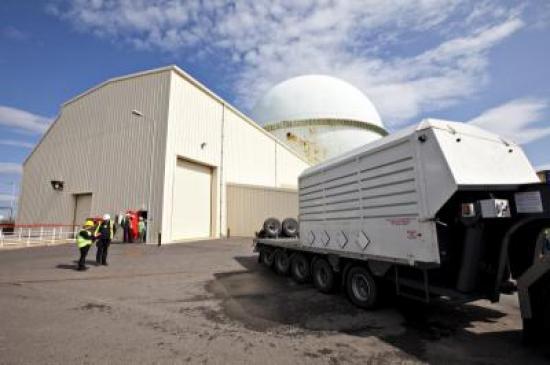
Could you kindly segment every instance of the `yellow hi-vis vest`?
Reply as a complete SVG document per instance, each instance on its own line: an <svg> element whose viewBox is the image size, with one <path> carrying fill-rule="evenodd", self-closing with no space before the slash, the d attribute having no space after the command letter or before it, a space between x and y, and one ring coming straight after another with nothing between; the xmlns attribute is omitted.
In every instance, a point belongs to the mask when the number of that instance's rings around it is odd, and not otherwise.
<svg viewBox="0 0 550 365"><path fill-rule="evenodd" d="M83 230L80 230L77 236L76 241L78 248L81 248L92 244L92 240L90 237L89 239L82 237L80 233L84 231L88 232L91 238L91 233L85 229L81 229Z"/></svg>

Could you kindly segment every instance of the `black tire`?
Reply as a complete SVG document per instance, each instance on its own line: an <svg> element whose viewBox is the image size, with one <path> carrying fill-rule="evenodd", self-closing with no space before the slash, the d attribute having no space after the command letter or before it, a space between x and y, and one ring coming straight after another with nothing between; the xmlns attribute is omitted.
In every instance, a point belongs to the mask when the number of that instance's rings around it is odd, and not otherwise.
<svg viewBox="0 0 550 365"><path fill-rule="evenodd" d="M336 280L336 275L328 261L322 258L314 260L312 267L312 278L314 286L322 293L330 293L334 291Z"/></svg>
<svg viewBox="0 0 550 365"><path fill-rule="evenodd" d="M311 276L310 263L307 257L302 254L296 254L291 258L290 272L293 279L298 283L305 283L311 281Z"/></svg>
<svg viewBox="0 0 550 365"><path fill-rule="evenodd" d="M346 279L346 289L348 297L353 304L361 308L368 309L373 309L377 305L379 297L379 288L374 278L366 268L359 266L354 266L348 271Z"/></svg>
<svg viewBox="0 0 550 365"><path fill-rule="evenodd" d="M275 218L269 218L265 220L263 225L263 229L267 237L277 237L281 235L281 224L279 220Z"/></svg>
<svg viewBox="0 0 550 365"><path fill-rule="evenodd" d="M272 267L274 262L274 254L273 250L265 248L263 248L260 252L261 262L267 267Z"/></svg>
<svg viewBox="0 0 550 365"><path fill-rule="evenodd" d="M284 250L280 249L279 249L275 251L274 256L274 266L275 270L278 274L286 276L289 272L290 268L290 259L288 255Z"/></svg>
<svg viewBox="0 0 550 365"><path fill-rule="evenodd" d="M282 234L287 237L293 238L298 236L299 228L299 226L297 220L293 218L287 218L283 220L282 225Z"/></svg>

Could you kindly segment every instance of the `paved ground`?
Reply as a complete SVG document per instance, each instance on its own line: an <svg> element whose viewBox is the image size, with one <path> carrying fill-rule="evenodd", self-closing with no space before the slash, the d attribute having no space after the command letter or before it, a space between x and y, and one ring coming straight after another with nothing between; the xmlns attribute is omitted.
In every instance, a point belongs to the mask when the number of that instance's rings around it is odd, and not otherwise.
<svg viewBox="0 0 550 365"><path fill-rule="evenodd" d="M227 241L206 241L168 246L112 245L110 267L92 267L86 272L73 271L76 248L71 245L25 249L0 252L0 363L13 364L143 363L272 364L317 364L456 363L536 364L550 362L550 349L525 348L520 343L520 318L515 297L505 297L500 305L481 303L454 308L447 306L424 307L404 302L387 309L369 312L356 309L341 295L324 296L308 286L298 285L258 265L251 251L251 241L235 239Z"/></svg>

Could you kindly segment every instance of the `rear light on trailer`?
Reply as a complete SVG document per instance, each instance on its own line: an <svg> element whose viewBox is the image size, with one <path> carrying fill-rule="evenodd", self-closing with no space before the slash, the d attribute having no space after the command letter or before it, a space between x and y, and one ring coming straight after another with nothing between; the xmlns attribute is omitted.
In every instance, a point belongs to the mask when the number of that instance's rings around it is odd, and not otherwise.
<svg viewBox="0 0 550 365"><path fill-rule="evenodd" d="M465 218L471 218L476 216L475 206L474 203L462 203L461 214L462 217Z"/></svg>

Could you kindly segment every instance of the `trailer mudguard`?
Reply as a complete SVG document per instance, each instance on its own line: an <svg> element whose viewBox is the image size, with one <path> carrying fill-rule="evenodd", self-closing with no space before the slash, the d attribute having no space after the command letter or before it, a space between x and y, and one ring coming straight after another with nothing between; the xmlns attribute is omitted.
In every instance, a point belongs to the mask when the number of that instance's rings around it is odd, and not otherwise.
<svg viewBox="0 0 550 365"><path fill-rule="evenodd" d="M544 303L537 304L542 306L541 311L550 311L550 305L549 298L534 298L534 296L544 295L544 292L550 290L550 252L548 232L543 230L538 236L535 252L534 263L518 280L518 293L521 312L523 319L535 319L541 313L535 313L533 306L533 300L542 300ZM532 290L536 283L539 289L535 294Z"/></svg>

